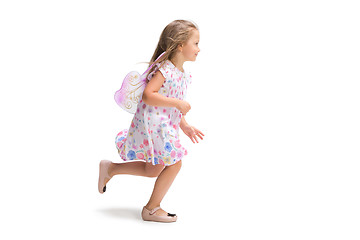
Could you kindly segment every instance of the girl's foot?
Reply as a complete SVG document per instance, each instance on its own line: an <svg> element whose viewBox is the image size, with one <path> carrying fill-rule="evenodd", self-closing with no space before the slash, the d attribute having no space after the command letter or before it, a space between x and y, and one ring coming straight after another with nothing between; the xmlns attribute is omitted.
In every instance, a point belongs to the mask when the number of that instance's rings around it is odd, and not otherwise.
<svg viewBox="0 0 360 240"><path fill-rule="evenodd" d="M148 210L144 205L142 212L142 219L145 221L165 222L174 222L178 219L177 218L176 214L171 214L166 212L162 209L159 207L157 207L151 210Z"/></svg>
<svg viewBox="0 0 360 240"><path fill-rule="evenodd" d="M112 163L111 161L106 160L102 160L99 165L99 176L98 185L98 189L101 194L105 192L106 190L106 186L107 182L112 178L109 175L109 168Z"/></svg>

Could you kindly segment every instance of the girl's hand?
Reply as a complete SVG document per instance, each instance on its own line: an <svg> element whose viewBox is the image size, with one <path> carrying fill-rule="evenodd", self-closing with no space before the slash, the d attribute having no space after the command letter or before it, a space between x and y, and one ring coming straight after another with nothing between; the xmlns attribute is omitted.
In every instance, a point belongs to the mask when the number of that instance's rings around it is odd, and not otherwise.
<svg viewBox="0 0 360 240"><path fill-rule="evenodd" d="M185 116L187 112L191 109L191 107L189 103L183 100L178 100L176 106L176 107L182 114L183 115Z"/></svg>
<svg viewBox="0 0 360 240"><path fill-rule="evenodd" d="M187 125L182 128L182 129L185 134L190 138L193 143L195 143L196 140L196 143L199 143L197 137L198 137L202 140L204 135L201 131L194 127L189 125Z"/></svg>

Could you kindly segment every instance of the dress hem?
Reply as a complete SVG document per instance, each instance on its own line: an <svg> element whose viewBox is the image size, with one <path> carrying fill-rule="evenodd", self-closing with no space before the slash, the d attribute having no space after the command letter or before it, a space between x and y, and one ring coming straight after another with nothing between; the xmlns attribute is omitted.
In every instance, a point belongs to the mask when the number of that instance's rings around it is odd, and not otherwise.
<svg viewBox="0 0 360 240"><path fill-rule="evenodd" d="M125 162L138 161L150 163L155 166L155 165L170 166L175 164L179 162L180 161L182 161L182 159L177 160L175 161L171 161L171 163L165 163L165 162L161 160L157 160L157 163L154 163L155 159L154 161L151 159L148 160L144 159L130 159L122 157L120 153L119 154L120 158Z"/></svg>

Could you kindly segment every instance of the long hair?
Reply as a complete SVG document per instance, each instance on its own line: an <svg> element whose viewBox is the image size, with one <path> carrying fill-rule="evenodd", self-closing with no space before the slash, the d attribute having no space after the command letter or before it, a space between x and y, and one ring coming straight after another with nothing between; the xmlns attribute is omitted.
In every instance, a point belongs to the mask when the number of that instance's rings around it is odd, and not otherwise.
<svg viewBox="0 0 360 240"><path fill-rule="evenodd" d="M165 53L161 58L157 60L153 66L148 72L148 74L154 71L156 67L156 63L162 63L159 68L164 64L165 60L171 60L175 56L178 46L184 44L190 39L191 33L194 29L199 30L196 24L192 22L185 20L175 20L166 26L162 32L159 41L149 64L149 68L153 63L164 51Z"/></svg>

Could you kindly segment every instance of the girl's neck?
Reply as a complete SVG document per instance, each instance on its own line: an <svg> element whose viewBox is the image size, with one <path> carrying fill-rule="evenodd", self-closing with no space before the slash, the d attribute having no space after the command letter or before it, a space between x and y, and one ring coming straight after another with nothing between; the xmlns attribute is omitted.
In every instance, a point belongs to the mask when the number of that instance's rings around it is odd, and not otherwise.
<svg viewBox="0 0 360 240"><path fill-rule="evenodd" d="M183 65L185 61L183 60L181 56L178 55L180 54L177 54L171 59L170 60L177 69L183 72L184 72Z"/></svg>

